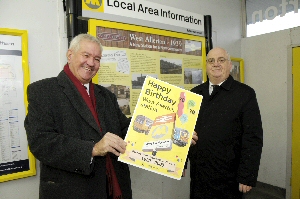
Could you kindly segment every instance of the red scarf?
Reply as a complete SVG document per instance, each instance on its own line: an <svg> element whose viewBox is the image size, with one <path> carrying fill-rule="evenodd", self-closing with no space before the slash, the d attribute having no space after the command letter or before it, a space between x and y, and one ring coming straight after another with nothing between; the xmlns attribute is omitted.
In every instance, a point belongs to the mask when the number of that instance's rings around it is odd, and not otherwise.
<svg viewBox="0 0 300 199"><path fill-rule="evenodd" d="M92 83L90 81L89 85L89 89L90 97L88 94L86 89L82 83L76 78L70 70L68 65L67 63L64 67L64 71L74 84L80 93L89 108L95 119L99 127L101 132L102 132L99 119L98 118L96 110L96 99L94 93L94 87ZM113 199L122 199L122 194L114 168L109 154L107 154L106 157L106 174L108 179L109 195L113 195Z"/></svg>
<svg viewBox="0 0 300 199"><path fill-rule="evenodd" d="M80 93L90 110L96 121L100 129L100 131L102 131L98 117L96 111L95 106L96 108L96 102L94 92L94 86L93 88L91 81L89 84L89 89L90 97L88 94L86 89L82 83L78 80L70 70L68 65L67 63L64 67L64 71L68 76L74 84L77 89Z"/></svg>

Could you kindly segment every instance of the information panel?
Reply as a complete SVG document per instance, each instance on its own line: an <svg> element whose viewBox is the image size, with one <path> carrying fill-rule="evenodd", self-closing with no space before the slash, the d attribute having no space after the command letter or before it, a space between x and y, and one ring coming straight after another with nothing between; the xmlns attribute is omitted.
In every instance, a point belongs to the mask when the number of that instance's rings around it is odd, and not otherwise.
<svg viewBox="0 0 300 199"><path fill-rule="evenodd" d="M28 55L27 43L28 39L27 31L23 30L4 29L0 29L0 182L31 176L36 174L35 159L28 149L27 139L24 125L27 103L27 98L25 94L25 91L29 82Z"/></svg>
<svg viewBox="0 0 300 199"><path fill-rule="evenodd" d="M107 88L116 95L120 107L125 115L131 116L136 105L146 76L150 76L161 80L184 89L189 90L199 84L206 80L205 63L206 54L205 49L205 38L203 37L158 29L109 21L89 19L89 34L93 35L99 38L104 48L101 61L101 66L93 82L101 85Z"/></svg>

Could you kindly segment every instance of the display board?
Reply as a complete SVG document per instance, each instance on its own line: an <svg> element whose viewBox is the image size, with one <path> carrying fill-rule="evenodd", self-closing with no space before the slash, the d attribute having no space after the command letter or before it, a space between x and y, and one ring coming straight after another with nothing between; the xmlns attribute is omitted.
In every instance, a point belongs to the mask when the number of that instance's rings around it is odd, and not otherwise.
<svg viewBox="0 0 300 199"><path fill-rule="evenodd" d="M205 45L205 38L203 37L159 29L102 20L89 19L89 34L99 38L104 48L102 55L100 68L97 74L93 80L93 82L101 85L107 88L116 95L120 107L125 115L131 116L134 110L146 76L151 76L184 89L189 90L202 82L206 81L206 75L205 62L206 58Z"/></svg>
<svg viewBox="0 0 300 199"><path fill-rule="evenodd" d="M24 123L27 107L27 96L25 92L29 82L28 53L28 34L26 30L4 29L0 28L0 33L0 182L7 181L32 176L36 174L35 159L33 155L29 152Z"/></svg>

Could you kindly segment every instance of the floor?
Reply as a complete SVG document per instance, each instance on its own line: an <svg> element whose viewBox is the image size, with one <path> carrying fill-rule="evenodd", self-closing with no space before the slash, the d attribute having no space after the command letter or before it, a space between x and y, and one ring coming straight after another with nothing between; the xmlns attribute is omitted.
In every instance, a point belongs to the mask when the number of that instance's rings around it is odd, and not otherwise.
<svg viewBox="0 0 300 199"><path fill-rule="evenodd" d="M249 193L245 194L245 199L285 199L285 189L280 188L270 185L264 183L258 182L256 187L253 188Z"/></svg>

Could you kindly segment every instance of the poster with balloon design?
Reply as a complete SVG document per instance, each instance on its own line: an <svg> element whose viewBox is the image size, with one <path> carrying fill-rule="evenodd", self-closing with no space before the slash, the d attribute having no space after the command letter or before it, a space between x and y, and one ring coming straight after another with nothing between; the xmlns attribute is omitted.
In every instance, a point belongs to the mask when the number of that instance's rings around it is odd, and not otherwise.
<svg viewBox="0 0 300 199"><path fill-rule="evenodd" d="M120 155L118 160L122 162L178 180L181 178L191 141L202 100L202 96L160 80L150 76L146 76L142 89L125 139L127 146L125 153Z"/></svg>

